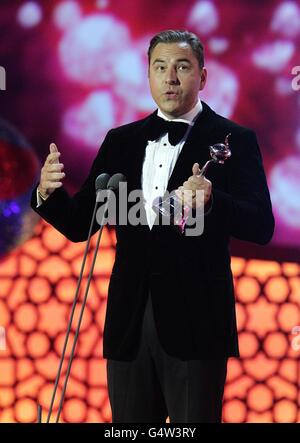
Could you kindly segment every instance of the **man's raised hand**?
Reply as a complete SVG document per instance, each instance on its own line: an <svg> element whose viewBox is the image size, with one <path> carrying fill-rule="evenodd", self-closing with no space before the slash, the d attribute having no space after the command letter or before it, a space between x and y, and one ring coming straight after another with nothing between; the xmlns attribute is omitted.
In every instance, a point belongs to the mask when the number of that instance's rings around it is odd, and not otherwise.
<svg viewBox="0 0 300 443"><path fill-rule="evenodd" d="M50 152L47 157L45 162L41 170L40 181L38 188L39 191L44 198L49 197L55 190L63 185L62 180L65 176L65 173L61 171L64 167L64 165L58 161L61 154L58 150L56 144L52 143L50 145Z"/></svg>
<svg viewBox="0 0 300 443"><path fill-rule="evenodd" d="M188 180L183 183L183 186L180 186L176 192L175 190L177 196L183 200L184 200L184 204L188 205L194 209L202 206L206 204L209 200L211 196L212 183L207 179L203 176L200 175L201 170L198 163L194 163L192 167L192 173L193 175L188 178ZM185 196L184 193L186 191L190 191L185 193ZM202 192L197 192L198 191L204 191Z"/></svg>

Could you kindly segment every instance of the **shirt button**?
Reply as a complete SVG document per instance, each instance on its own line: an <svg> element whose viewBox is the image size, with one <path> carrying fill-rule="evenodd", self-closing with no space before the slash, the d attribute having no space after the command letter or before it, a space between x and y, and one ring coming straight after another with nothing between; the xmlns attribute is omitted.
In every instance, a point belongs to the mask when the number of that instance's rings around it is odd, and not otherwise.
<svg viewBox="0 0 300 443"><path fill-rule="evenodd" d="M162 164L160 164L159 167L162 167Z"/></svg>
<svg viewBox="0 0 300 443"><path fill-rule="evenodd" d="M167 146L167 143L164 143L164 146Z"/></svg>
<svg viewBox="0 0 300 443"><path fill-rule="evenodd" d="M155 189L157 190L158 188L156 185Z"/></svg>

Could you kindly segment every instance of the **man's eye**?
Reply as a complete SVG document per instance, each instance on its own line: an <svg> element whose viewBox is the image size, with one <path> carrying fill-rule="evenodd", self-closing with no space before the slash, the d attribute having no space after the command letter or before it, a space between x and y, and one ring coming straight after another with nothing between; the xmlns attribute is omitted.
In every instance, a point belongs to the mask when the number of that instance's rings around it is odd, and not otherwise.
<svg viewBox="0 0 300 443"><path fill-rule="evenodd" d="M165 67L161 65L158 65L156 69L159 71L164 71L165 69Z"/></svg>
<svg viewBox="0 0 300 443"><path fill-rule="evenodd" d="M177 68L182 71L188 70L188 66L186 65L181 65Z"/></svg>

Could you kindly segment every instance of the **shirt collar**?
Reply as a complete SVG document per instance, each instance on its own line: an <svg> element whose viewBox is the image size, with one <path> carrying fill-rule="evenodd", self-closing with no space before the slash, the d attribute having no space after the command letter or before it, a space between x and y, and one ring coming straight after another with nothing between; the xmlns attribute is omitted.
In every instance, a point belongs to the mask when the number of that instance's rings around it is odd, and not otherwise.
<svg viewBox="0 0 300 443"><path fill-rule="evenodd" d="M196 118L202 111L203 107L201 102L199 98L198 101L194 107L188 112L184 114L179 117L172 119L171 119L163 114L163 113L159 108L157 114L157 115L165 120L169 121L178 122L182 122L190 124L188 125L193 125Z"/></svg>

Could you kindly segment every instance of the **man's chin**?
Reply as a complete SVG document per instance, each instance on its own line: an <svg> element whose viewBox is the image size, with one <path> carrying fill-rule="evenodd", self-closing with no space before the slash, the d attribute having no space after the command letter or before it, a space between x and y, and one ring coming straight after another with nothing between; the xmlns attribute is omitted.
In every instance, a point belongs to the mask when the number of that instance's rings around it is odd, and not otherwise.
<svg viewBox="0 0 300 443"><path fill-rule="evenodd" d="M165 105L161 107L160 108L163 113L167 114L172 117L176 118L178 116L183 114L185 112L183 111L182 111L180 107L176 106L169 104L171 105Z"/></svg>

